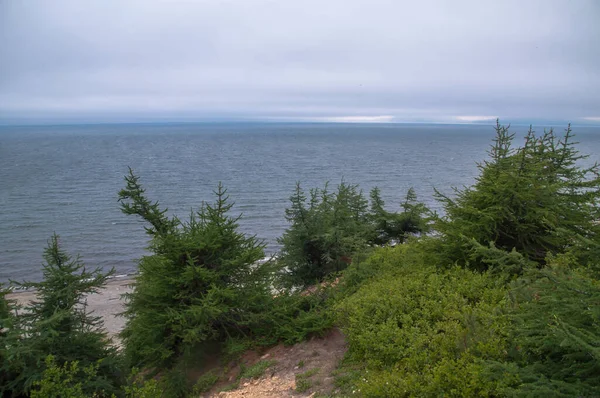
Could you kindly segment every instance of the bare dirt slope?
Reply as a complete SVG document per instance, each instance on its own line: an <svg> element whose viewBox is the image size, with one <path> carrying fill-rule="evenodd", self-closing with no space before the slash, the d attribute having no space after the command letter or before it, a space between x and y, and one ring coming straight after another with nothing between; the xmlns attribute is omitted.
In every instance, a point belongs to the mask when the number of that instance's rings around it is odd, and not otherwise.
<svg viewBox="0 0 600 398"><path fill-rule="evenodd" d="M226 397L230 398L245 397L310 397L331 394L335 389L332 373L338 366L346 351L346 344L344 336L338 329L333 329L322 338L315 337L307 341L291 346L278 345L268 349L261 355L254 353L247 353L242 360L246 366L251 366L260 361L274 361L273 365L267 369L262 376L254 380L242 379L237 389L230 391L221 391L227 383L220 383L211 390L205 397ZM236 373L235 368L231 373L229 381L233 381Z"/></svg>

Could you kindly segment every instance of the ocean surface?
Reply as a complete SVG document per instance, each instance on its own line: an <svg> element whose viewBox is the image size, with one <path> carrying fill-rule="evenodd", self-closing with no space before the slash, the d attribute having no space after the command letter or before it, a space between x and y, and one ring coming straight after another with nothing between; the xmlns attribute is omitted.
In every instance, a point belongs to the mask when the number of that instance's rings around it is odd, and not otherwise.
<svg viewBox="0 0 600 398"><path fill-rule="evenodd" d="M212 191L221 180L228 189L230 196L236 203L233 214L244 213L240 223L241 230L266 240L268 255L278 251L277 239L287 227L284 212L297 180L307 189L322 186L327 181L334 185L342 181L359 184L366 194L374 186L380 187L388 209L397 209L408 188L414 187L420 199L433 209L441 210L433 198L433 187L451 195L452 188L472 184L477 173L476 163L485 159L494 131L492 125L318 124L154 124L0 127L0 281L17 280L37 280L41 278L42 253L52 232L59 234L63 248L73 255L79 254L88 267L116 268L118 275L136 272L136 259L144 255L148 240L140 220L120 213L117 194L124 185L123 178L129 165L139 175L149 197L169 209L169 213L185 218L204 201L213 201ZM600 162L600 127L575 127L580 151L591 156L586 163ZM527 127L513 127L521 136Z"/></svg>

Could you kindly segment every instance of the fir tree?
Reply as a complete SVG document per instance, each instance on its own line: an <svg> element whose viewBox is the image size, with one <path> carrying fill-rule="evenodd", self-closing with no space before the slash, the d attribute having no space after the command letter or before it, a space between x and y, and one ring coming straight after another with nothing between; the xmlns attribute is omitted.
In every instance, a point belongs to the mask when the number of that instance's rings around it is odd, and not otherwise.
<svg viewBox="0 0 600 398"><path fill-rule="evenodd" d="M576 150L570 125L562 137L556 136L552 129L539 136L530 128L522 147L513 150L514 134L497 122L495 143L489 151L490 159L478 165L480 173L474 186L463 190L455 190L456 198L451 198L436 191L438 199L444 204L446 216L438 219L436 227L443 235L444 248L449 259L486 270L487 265L479 259L470 258L472 242L485 246L492 246L505 251L516 250L530 260L544 265L546 256L569 251L576 253L583 261L587 261L599 253L600 227L597 222L600 217L600 167L596 164L583 168L579 162L585 158Z"/></svg>
<svg viewBox="0 0 600 398"><path fill-rule="evenodd" d="M7 351L9 347L8 340L8 334L14 326L14 317L13 313L17 308L14 300L10 300L6 297L9 293L9 290L4 288L4 286L0 283L0 364L4 364L0 368L0 395L3 393L9 381L15 377L13 370L8 365L8 355Z"/></svg>
<svg viewBox="0 0 600 398"><path fill-rule="evenodd" d="M370 195L371 199L371 210L375 231L375 235L372 239L373 243L381 245L392 243L404 243L409 236L421 234L428 232L429 228L428 219L426 215L429 211L423 203L418 202L416 193L413 188L409 189L405 198L401 205L403 211L398 213L385 210L385 203L381 197L379 188L375 187L371 191Z"/></svg>
<svg viewBox="0 0 600 398"><path fill-rule="evenodd" d="M264 255L263 244L253 236L246 236L238 231L238 218L228 215L233 205L221 183L215 192L216 200L214 204L203 204L198 212L192 213L188 222L182 222L177 218L168 218L157 202L152 203L146 197L137 177L131 170L125 178L127 187L118 194L123 213L137 215L150 224L146 231L153 237L150 246L151 254L139 260L139 273L135 281L135 289L128 297L125 314L127 323L121 335L125 344L125 352L130 365L141 368L167 371L165 381L170 395L177 396L185 394L187 387L184 375L188 360L228 338L250 334L253 325L260 322L261 312L271 296L267 265L256 264Z"/></svg>
<svg viewBox="0 0 600 398"><path fill-rule="evenodd" d="M488 364L490 373L513 374L518 382L506 388L505 394L509 396L562 396L595 397L600 395L600 305L600 287L597 280L591 278L585 270L571 270L572 264L566 267L554 258L548 267L541 270L530 270L514 284L511 296L513 308L509 316L512 322L509 337L511 347L508 358L503 362L493 362Z"/></svg>
<svg viewBox="0 0 600 398"><path fill-rule="evenodd" d="M346 268L356 253L366 248L373 231L368 211L368 203L357 186L342 182L334 193L329 190L327 183L324 188L311 190L308 199L298 183L294 193L290 198L291 206L286 211L286 219L291 224L279 241L282 246L279 262L284 272L285 283L292 286L307 286L323 280L327 276Z"/></svg>
<svg viewBox="0 0 600 398"><path fill-rule="evenodd" d="M89 383L83 388L90 394L95 391L105 391L109 394L118 390L121 380L116 349L111 346L103 327L103 321L86 310L86 295L93 293L98 293L114 270L105 273L99 268L89 272L78 258L73 259L59 247L59 238L56 234L51 237L44 255L46 262L43 267L43 282L14 282L19 286L35 290L36 299L24 307L14 320L13 326L7 336L7 358L4 365L16 376L3 387L15 395L28 393L34 382L41 380L45 358L49 355L53 355L59 363L78 361L85 366L101 361L98 376L93 383Z"/></svg>

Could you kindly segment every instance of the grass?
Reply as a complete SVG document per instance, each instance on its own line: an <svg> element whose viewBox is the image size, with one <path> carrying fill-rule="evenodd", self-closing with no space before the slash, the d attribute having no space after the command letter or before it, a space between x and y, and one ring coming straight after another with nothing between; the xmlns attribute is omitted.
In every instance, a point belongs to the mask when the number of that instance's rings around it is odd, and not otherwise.
<svg viewBox="0 0 600 398"><path fill-rule="evenodd" d="M194 386L194 393L198 394L203 393L207 391L218 381L219 377L212 372L207 372L200 377L197 381Z"/></svg>
<svg viewBox="0 0 600 398"><path fill-rule="evenodd" d="M316 374L320 371L320 368L313 368L303 373L299 374L296 375L296 378L299 379L306 379L311 377Z"/></svg>
<svg viewBox="0 0 600 398"><path fill-rule="evenodd" d="M310 389L312 387L312 383L311 380L305 379L297 379L296 382L296 391L301 393L306 391Z"/></svg>
<svg viewBox="0 0 600 398"><path fill-rule="evenodd" d="M260 361L253 365L248 367L242 365L240 373L238 379L247 378L255 379L261 377L264 373L266 369L274 365L277 361Z"/></svg>
<svg viewBox="0 0 600 398"><path fill-rule="evenodd" d="M302 373L295 375L296 383L296 391L301 393L306 391L313 386L313 382L310 378L319 372L321 368L314 368Z"/></svg>

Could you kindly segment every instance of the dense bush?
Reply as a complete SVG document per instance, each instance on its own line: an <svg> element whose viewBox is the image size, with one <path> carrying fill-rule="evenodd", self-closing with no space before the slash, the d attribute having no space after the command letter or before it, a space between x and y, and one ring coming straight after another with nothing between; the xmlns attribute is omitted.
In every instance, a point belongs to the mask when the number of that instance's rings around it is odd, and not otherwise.
<svg viewBox="0 0 600 398"><path fill-rule="evenodd" d="M103 390L90 391L86 386L90 384L95 384L102 361L101 360L84 368L81 368L78 361L70 362L66 362L62 365L57 364L55 358L50 354L45 361L45 369L41 380L34 382L34 388L29 395L33 398L92 398L108 397L115 398L117 395L109 394ZM156 380L142 381L134 372L130 377L127 385L124 385L119 395L128 398L161 398L164 394L159 388Z"/></svg>
<svg viewBox="0 0 600 398"><path fill-rule="evenodd" d="M599 253L600 226L597 222L600 217L600 166L582 167L580 162L584 157L576 150L570 126L562 136L556 136L552 129L538 136L531 128L525 138L525 144L520 148L513 149L514 134L510 133L508 128L497 123L494 144L489 152L490 158L479 165L480 173L474 186L461 190L457 190L455 199L437 193L445 208L445 216L437 220L436 229L442 233L446 257L478 269L487 269L488 265L470 256L469 249L472 240L484 246L492 245L497 248L506 251L516 250L527 258L543 265L547 255L573 251L584 261Z"/></svg>
<svg viewBox="0 0 600 398"><path fill-rule="evenodd" d="M91 394L95 391L105 391L107 395L118 391L123 381L122 371L116 349L111 346L104 330L102 321L99 317L91 315L86 308L86 295L97 291L105 284L108 277L112 272L104 273L100 268L89 272L78 258L73 259L59 247L58 236L54 235L50 240L44 256L46 262L43 267L43 282L29 282L17 283L23 287L35 289L37 299L24 307L12 321L12 326L7 333L2 369L12 377L0 387L5 394L16 396L27 395L34 384L42 378L46 356L51 355L60 363L78 361L83 369L101 360L96 376L81 387L86 394Z"/></svg>
<svg viewBox="0 0 600 398"><path fill-rule="evenodd" d="M506 290L493 276L455 267L444 271L427 263L428 255L409 245L379 251L373 261L385 262L379 274L362 285L357 292L342 300L336 307L341 327L349 342L348 360L365 367L355 385L364 396L392 397L403 396L432 396L449 395L470 396L492 394L505 380L488 380L483 375L482 359L501 359L505 357L505 335L507 327L502 311Z"/></svg>

